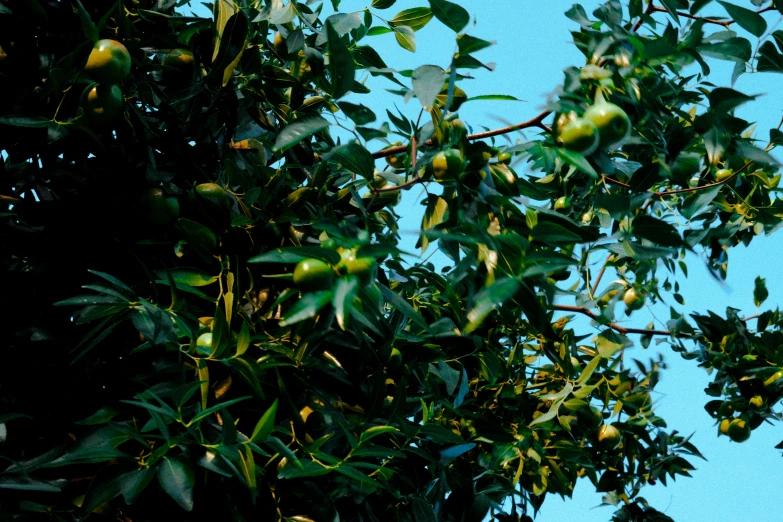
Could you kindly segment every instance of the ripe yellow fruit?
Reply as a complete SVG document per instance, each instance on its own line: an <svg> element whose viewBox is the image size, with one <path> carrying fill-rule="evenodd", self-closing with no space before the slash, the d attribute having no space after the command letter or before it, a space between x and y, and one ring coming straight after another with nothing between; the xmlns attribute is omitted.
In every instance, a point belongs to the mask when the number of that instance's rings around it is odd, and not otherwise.
<svg viewBox="0 0 783 522"><path fill-rule="evenodd" d="M120 82L128 76L131 66L131 60L130 55L126 47L121 43L115 40L107 39L97 41L92 51L85 66L85 70L91 78L103 84L115 84Z"/></svg>
<svg viewBox="0 0 783 522"><path fill-rule="evenodd" d="M763 408L764 404L764 398L759 395L755 395L757 396L753 396L749 401L749 404L752 408L757 410Z"/></svg>
<svg viewBox="0 0 783 522"><path fill-rule="evenodd" d="M387 364L388 368L397 368L401 365L402 361L402 355L399 349L396 348L392 348Z"/></svg>
<svg viewBox="0 0 783 522"><path fill-rule="evenodd" d="M434 177L437 181L441 181L452 178L458 177L464 170L465 164L459 151L455 149L449 149L437 153L434 157L431 164Z"/></svg>
<svg viewBox="0 0 783 522"><path fill-rule="evenodd" d="M728 435L729 428L731 421L730 419L724 419L720 422L719 427L719 433L724 435Z"/></svg>

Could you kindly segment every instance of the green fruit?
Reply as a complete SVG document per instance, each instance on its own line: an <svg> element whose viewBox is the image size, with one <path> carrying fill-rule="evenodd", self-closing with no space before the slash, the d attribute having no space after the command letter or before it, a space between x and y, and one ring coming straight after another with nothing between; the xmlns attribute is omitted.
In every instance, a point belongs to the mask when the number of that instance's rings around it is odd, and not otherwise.
<svg viewBox="0 0 783 522"><path fill-rule="evenodd" d="M452 142L457 143L468 135L468 129L465 123L460 119L455 119L451 121L452 137Z"/></svg>
<svg viewBox="0 0 783 522"><path fill-rule="evenodd" d="M508 152L500 152L497 157L497 159L498 163L502 163L507 165L510 164L512 157Z"/></svg>
<svg viewBox="0 0 783 522"><path fill-rule="evenodd" d="M228 210L232 204L229 196L225 189L219 185L214 183L204 183L196 186L195 189L197 195L210 206L216 207L224 210Z"/></svg>
<svg viewBox="0 0 783 522"><path fill-rule="evenodd" d="M758 410L764 407L764 399L759 395L757 395L752 397L749 401L750 406L754 409Z"/></svg>
<svg viewBox="0 0 783 522"><path fill-rule="evenodd" d="M113 121L122 113L124 100L121 89L116 85L106 85L92 84L85 89L82 95L81 105L90 123L97 126L103 126Z"/></svg>
<svg viewBox="0 0 783 522"><path fill-rule="evenodd" d="M357 257L351 256L347 258L343 258L338 266L338 270L347 274L357 276L362 283L366 285L373 281L375 277L377 265L375 259L371 257Z"/></svg>
<svg viewBox="0 0 783 522"><path fill-rule="evenodd" d="M729 428L731 421L730 419L724 419L720 422L719 427L719 433L725 435L727 435L729 431Z"/></svg>
<svg viewBox="0 0 783 522"><path fill-rule="evenodd" d="M559 133L558 138L565 148L583 155L590 155L597 149L600 140L598 128L591 122L582 118L578 118L565 124Z"/></svg>
<svg viewBox="0 0 783 522"><path fill-rule="evenodd" d="M200 335L197 339L196 345L198 350L202 352L211 353L212 347L212 339L213 337L211 332L207 332Z"/></svg>
<svg viewBox="0 0 783 522"><path fill-rule="evenodd" d="M598 438L599 445L606 449L611 450L617 447L621 439L621 435L618 429L612 425L603 424L599 429Z"/></svg>
<svg viewBox="0 0 783 522"><path fill-rule="evenodd" d="M730 422L727 432L728 436L735 442L743 442L749 439L751 434L751 429L745 420L737 418Z"/></svg>
<svg viewBox="0 0 783 522"><path fill-rule="evenodd" d="M142 195L141 207L144 212L152 223L159 225L166 225L171 224L178 218L179 212L179 204L176 198L166 196L162 189L158 188L150 188Z"/></svg>
<svg viewBox="0 0 783 522"><path fill-rule="evenodd" d="M570 207L570 199L565 196L558 197L554 204L554 209L557 210L562 210L566 209Z"/></svg>
<svg viewBox="0 0 783 522"><path fill-rule="evenodd" d="M402 355L399 349L395 348L392 348L389 358L386 365L390 368L397 368L401 365L402 361Z"/></svg>
<svg viewBox="0 0 783 522"><path fill-rule="evenodd" d="M623 300L629 312L630 311L635 311L640 309L644 306L645 300L644 296L638 292L634 287L627 289L623 297Z"/></svg>
<svg viewBox="0 0 783 522"><path fill-rule="evenodd" d="M584 114L583 118L594 124L597 129L600 136L600 146L610 150L618 148L626 141L630 134L631 130L631 123L629 118L623 109L614 104L604 102L591 106Z"/></svg>
<svg viewBox="0 0 783 522"><path fill-rule="evenodd" d="M716 182L720 182L724 181L728 179L732 176L734 175L734 171L731 169L719 169L715 174L715 176Z"/></svg>
<svg viewBox="0 0 783 522"><path fill-rule="evenodd" d="M465 164L459 151L455 149L450 149L436 153L431 163L434 177L438 182L446 179L456 179L464 170Z"/></svg>
<svg viewBox="0 0 783 522"><path fill-rule="evenodd" d="M103 84L115 84L119 83L127 77L130 71L131 65L131 60L130 55L127 49L124 45L117 41L109 39L105 39L97 41L92 51L85 66L85 70L91 78Z"/></svg>
<svg viewBox="0 0 783 522"><path fill-rule="evenodd" d="M160 63L164 66L173 70L164 70L162 74L163 80L167 83L176 85L181 84L186 84L192 81L196 67L195 59L193 54L190 50L184 49L174 49L165 55Z"/></svg>
<svg viewBox="0 0 783 522"><path fill-rule="evenodd" d="M332 250L336 250L339 246L335 239L331 238L329 238L322 242L320 246L324 248Z"/></svg>
<svg viewBox="0 0 783 522"><path fill-rule="evenodd" d="M404 166L403 160L403 156L399 155L389 155L391 156L386 156L385 160L387 164L391 167L396 169L399 168L403 168Z"/></svg>
<svg viewBox="0 0 783 522"><path fill-rule="evenodd" d="M388 181L383 177L379 175L374 175L373 179L370 183L371 186L376 189L381 189L385 187L388 183Z"/></svg>
<svg viewBox="0 0 783 522"><path fill-rule="evenodd" d="M332 266L322 260L311 258L300 261L296 266L293 275L294 284L302 291L310 291L323 290L331 288L334 278L334 274Z"/></svg>

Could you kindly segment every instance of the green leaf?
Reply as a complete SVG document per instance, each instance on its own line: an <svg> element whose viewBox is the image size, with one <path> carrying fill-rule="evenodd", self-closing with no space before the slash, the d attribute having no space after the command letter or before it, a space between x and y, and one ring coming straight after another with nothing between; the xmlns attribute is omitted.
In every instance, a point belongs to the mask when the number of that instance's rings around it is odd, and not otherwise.
<svg viewBox="0 0 783 522"><path fill-rule="evenodd" d="M610 330L605 330L594 338L599 354L603 357L609 359L616 353L622 349L632 347L633 343L625 336Z"/></svg>
<svg viewBox="0 0 783 522"><path fill-rule="evenodd" d="M412 510L415 522L437 522L438 518L431 504L424 499L418 497L412 498Z"/></svg>
<svg viewBox="0 0 783 522"><path fill-rule="evenodd" d="M157 467L157 476L159 484L166 493L186 511L189 512L193 510L193 490L195 477L193 470L189 463L183 459L178 457L164 457Z"/></svg>
<svg viewBox="0 0 783 522"><path fill-rule="evenodd" d="M146 468L130 472L123 476L120 481L120 490L127 505L132 505L138 497L138 496L155 477L156 473L156 468Z"/></svg>
<svg viewBox="0 0 783 522"><path fill-rule="evenodd" d="M377 436L382 435L386 433L392 433L400 431L393 426L383 425L385 426L374 426L366 430L360 434L359 440L360 444L366 442L371 439Z"/></svg>
<svg viewBox="0 0 783 522"><path fill-rule="evenodd" d="M217 246L217 239L215 235L210 229L203 225L194 221L180 217L177 224L185 239L193 248L205 256L210 257L215 254Z"/></svg>
<svg viewBox="0 0 783 522"><path fill-rule="evenodd" d="M467 98L466 102L471 101L479 101L483 100L492 101L524 101L510 95L480 95L476 96Z"/></svg>
<svg viewBox="0 0 783 522"><path fill-rule="evenodd" d="M243 11L239 11L232 15L229 19L225 26L221 42L221 51L219 54L219 58L215 64L215 70L222 70L222 86L225 87L230 80L236 67L239 63L247 46L249 33L249 23L247 17Z"/></svg>
<svg viewBox="0 0 783 522"><path fill-rule="evenodd" d="M346 328L347 320L350 315L353 306L352 303L359 289L360 282L356 276L339 279L336 283L332 299L332 304L335 310L335 316L339 326L343 331Z"/></svg>
<svg viewBox="0 0 783 522"><path fill-rule="evenodd" d="M371 181L374 171L375 162L369 151L364 147L356 142L352 142L335 149L329 156L330 159L339 163L350 172L356 173Z"/></svg>
<svg viewBox="0 0 783 522"><path fill-rule="evenodd" d="M289 124L279 133L273 147L274 151L284 151L308 137L329 127L330 123L319 115L312 115Z"/></svg>
<svg viewBox="0 0 783 522"><path fill-rule="evenodd" d="M431 10L435 17L445 25L455 32L459 33L470 22L470 14L460 5L444 0L429 0Z"/></svg>
<svg viewBox="0 0 783 522"><path fill-rule="evenodd" d="M380 284L378 286L387 302L420 327L425 330L429 330L429 327L422 317L408 302L395 292L384 285Z"/></svg>
<svg viewBox="0 0 783 522"><path fill-rule="evenodd" d="M755 36L760 38L766 32L767 24L764 18L759 14L754 11L720 0L717 2L724 7L731 18L741 27Z"/></svg>
<svg viewBox="0 0 783 522"><path fill-rule="evenodd" d="M754 297L754 304L758 307L769 297L769 293L766 287L766 280L758 275L755 280L753 293Z"/></svg>
<svg viewBox="0 0 783 522"><path fill-rule="evenodd" d="M193 425L206 418L216 412L235 404L246 400L252 398L252 396L245 396L234 399L221 403L206 409L202 411L192 418L188 424L189 425Z"/></svg>
<svg viewBox="0 0 783 522"><path fill-rule="evenodd" d="M592 166L584 156L576 152L561 148L557 148L556 151L558 155L562 160L587 174L594 179L598 179L598 174Z"/></svg>
<svg viewBox="0 0 783 522"><path fill-rule="evenodd" d="M680 20L677 12L678 4L677 0L661 0L662 5L672 17L674 19L675 23L680 24Z"/></svg>
<svg viewBox="0 0 783 522"><path fill-rule="evenodd" d="M278 248L251 258L247 261L250 263L297 263L304 259L311 258L315 258L323 260L331 264L337 264L340 260L340 254L335 251L318 247L288 247L284 248Z"/></svg>
<svg viewBox="0 0 783 522"><path fill-rule="evenodd" d="M355 76L355 65L352 55L331 23L327 20L326 26L327 31L329 62L328 66L332 85L332 96L336 99L340 98L349 92L352 88Z"/></svg>
<svg viewBox="0 0 783 522"><path fill-rule="evenodd" d="M96 42L99 38L99 32L97 27L86 10L83 6L80 0L74 0L73 5L73 12L79 16L84 34L87 39Z"/></svg>
<svg viewBox="0 0 783 522"><path fill-rule="evenodd" d="M487 41L465 34L463 34L458 36L457 40L459 55L467 55L489 47L495 44L495 42Z"/></svg>
<svg viewBox="0 0 783 522"><path fill-rule="evenodd" d="M378 9L386 9L390 7L395 4L396 0L373 0L371 6L372 7Z"/></svg>
<svg viewBox="0 0 783 522"><path fill-rule="evenodd" d="M295 304L291 308L280 322L280 326L285 327L316 316L319 311L331 301L332 297L332 291L327 290L311 293L307 293Z"/></svg>
<svg viewBox="0 0 783 522"><path fill-rule="evenodd" d="M220 49L224 30L230 17L234 15L237 10L233 2L229 0L215 0L213 7L213 13L215 21L214 25L217 37L215 40L215 44L212 59L213 63L217 59Z"/></svg>
<svg viewBox="0 0 783 522"><path fill-rule="evenodd" d="M65 479L44 481L23 475L8 475L6 476L0 476L0 490L7 489L21 491L30 491L49 492L56 493L62 491L63 487L67 486L70 482Z"/></svg>
<svg viewBox="0 0 783 522"><path fill-rule="evenodd" d="M273 403L262 416L257 423L249 440L251 442L256 442L265 440L270 436L273 431L276 413L278 406L278 398Z"/></svg>
<svg viewBox="0 0 783 522"><path fill-rule="evenodd" d="M166 273L171 276L174 281L178 283L193 287L200 287L209 285L217 281L217 277L209 275L197 269L179 268L166 271L156 271L155 274L162 279L166 279Z"/></svg>
<svg viewBox="0 0 783 522"><path fill-rule="evenodd" d="M410 27L404 26L394 27L395 38L397 42L402 48L411 52L416 52L416 41L414 31Z"/></svg>
<svg viewBox="0 0 783 522"><path fill-rule="evenodd" d="M368 30L367 35L368 36L374 36L386 34L393 32L393 29L386 27L380 26L376 26Z"/></svg>
<svg viewBox="0 0 783 522"><path fill-rule="evenodd" d="M414 70L412 76L412 81L413 91L426 111L433 105L437 96L443 88L444 84L448 78L448 74L440 67L432 65L423 65Z"/></svg>
<svg viewBox="0 0 783 522"><path fill-rule="evenodd" d="M339 102L338 105L345 114L358 125L364 125L376 121L376 115L367 107L361 104L355 104L348 102Z"/></svg>
<svg viewBox="0 0 783 522"><path fill-rule="evenodd" d="M683 215L686 219L690 219L699 213L704 208L712 202L720 191L721 186L714 186L714 187L696 192L682 208L681 211Z"/></svg>
<svg viewBox="0 0 783 522"><path fill-rule="evenodd" d="M442 464L447 465L455 459L461 455L470 451L476 447L476 443L468 443L454 446L441 450L440 455L440 459Z"/></svg>
<svg viewBox="0 0 783 522"><path fill-rule="evenodd" d="M389 21L389 25L396 29L402 26L407 27L414 31L417 31L425 26L430 21L433 16L431 8L421 7L404 10L398 13L393 19Z"/></svg>
<svg viewBox="0 0 783 522"><path fill-rule="evenodd" d="M490 313L516 294L520 287L519 281L513 278L504 278L498 280L490 286L477 293L473 300L473 305L466 317L469 323L464 327L463 332L467 334L473 331L479 327Z"/></svg>
<svg viewBox="0 0 783 522"><path fill-rule="evenodd" d="M0 124L22 127L33 128L47 128L52 121L41 117L26 117L2 116L0 119Z"/></svg>

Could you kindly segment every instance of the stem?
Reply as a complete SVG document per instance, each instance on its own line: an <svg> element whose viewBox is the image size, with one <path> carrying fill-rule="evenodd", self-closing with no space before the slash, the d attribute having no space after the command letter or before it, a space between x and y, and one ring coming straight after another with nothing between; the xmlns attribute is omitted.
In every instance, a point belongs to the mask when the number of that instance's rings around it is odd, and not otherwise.
<svg viewBox="0 0 783 522"><path fill-rule="evenodd" d="M514 131L532 127L538 127L550 133L551 129L543 123L543 119L550 115L552 111L544 111L535 117L519 124L475 134L468 135L467 139L472 140L483 139L509 133ZM404 144L400 146L392 147L375 152L371 155L376 159L405 152L407 148ZM431 140L427 140L424 145L432 145Z"/></svg>
<svg viewBox="0 0 783 522"><path fill-rule="evenodd" d="M698 16L685 12L677 12L677 15L686 18L694 20L700 20L706 23L720 25L726 28L735 23L735 20L720 20ZM652 3L648 6L648 11L669 13L667 9L661 7L653 6ZM761 14L775 9L774 6L769 6L756 11L757 14Z"/></svg>
<svg viewBox="0 0 783 522"><path fill-rule="evenodd" d="M612 257L611 253L606 259L597 276L592 287L590 294L594 296L607 267L607 265Z"/></svg>
<svg viewBox="0 0 783 522"><path fill-rule="evenodd" d="M629 334L658 335L671 336L679 338L692 338L692 335L684 333L679 333L662 330L635 328L630 328L624 327L615 323L610 323L606 325L621 334ZM594 320L598 320L598 315L584 307L568 305L552 305L552 310L579 313L587 316Z"/></svg>

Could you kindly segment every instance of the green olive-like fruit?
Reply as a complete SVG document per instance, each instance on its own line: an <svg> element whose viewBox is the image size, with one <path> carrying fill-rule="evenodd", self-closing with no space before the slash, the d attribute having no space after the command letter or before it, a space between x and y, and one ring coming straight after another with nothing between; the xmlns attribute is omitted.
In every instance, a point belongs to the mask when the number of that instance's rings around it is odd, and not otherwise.
<svg viewBox="0 0 783 522"><path fill-rule="evenodd" d="M119 83L127 77L130 71L131 65L131 60L130 55L126 47L121 43L115 40L108 39L104 39L96 42L94 47L89 56L85 69L88 75L94 80L103 84L115 84Z"/></svg>
<svg viewBox="0 0 783 522"><path fill-rule="evenodd" d="M557 198L554 204L554 209L557 210L564 210L569 208L571 203L570 198L569 198L565 196L560 196L562 197Z"/></svg>
<svg viewBox="0 0 783 522"><path fill-rule="evenodd" d="M598 131L600 138L600 146L606 149L612 150L620 147L629 138L631 131L631 123L629 118L625 111L620 107L612 103L604 102L592 106L584 113L583 118L594 124Z"/></svg>
<svg viewBox="0 0 783 522"><path fill-rule="evenodd" d="M84 113L91 124L97 126L103 126L109 124L114 120L122 113L124 101L122 91L117 85L109 84L92 84L86 88L82 95L81 103Z"/></svg>
<svg viewBox="0 0 783 522"><path fill-rule="evenodd" d="M745 420L738 418L731 421L729 425L727 435L735 442L743 442L749 439L751 434L751 429Z"/></svg>
<svg viewBox="0 0 783 522"><path fill-rule="evenodd" d="M231 205L231 200L225 189L216 183L204 183L196 185L195 190L199 197L209 205L225 210L229 209Z"/></svg>
<svg viewBox="0 0 783 522"><path fill-rule="evenodd" d="M293 275L293 281L297 288L303 291L310 291L325 290L331 288L334 280L334 272L332 266L322 260L313 258L301 260L296 266Z"/></svg>
<svg viewBox="0 0 783 522"><path fill-rule="evenodd" d="M510 153L506 152L500 152L497 157L497 162L499 163L506 164L506 165L510 164L512 157Z"/></svg>
<svg viewBox="0 0 783 522"><path fill-rule="evenodd" d="M149 188L142 196L140 204L142 210L151 222L157 225L168 225L173 223L178 218L179 212L179 204L176 198L167 196L161 188Z"/></svg>
<svg viewBox="0 0 783 522"><path fill-rule="evenodd" d="M160 63L165 67L170 69L163 70L162 75L164 82L175 86L189 83L193 78L196 68L196 64L194 56L190 50L184 49L175 49L165 54Z"/></svg>
<svg viewBox="0 0 783 522"><path fill-rule="evenodd" d="M619 431L615 426L603 424L599 429L598 434L598 439L599 445L606 449L611 450L617 447L621 439L621 435Z"/></svg>
<svg viewBox="0 0 783 522"><path fill-rule="evenodd" d="M593 123L583 118L576 118L563 126L558 135L558 140L567 149L586 156L591 154L598 148L600 140L599 131Z"/></svg>
<svg viewBox="0 0 783 522"><path fill-rule="evenodd" d="M205 352L211 352L212 346L212 342L213 336L211 332L207 332L200 335L197 339L196 346L199 351Z"/></svg>
<svg viewBox="0 0 783 522"><path fill-rule="evenodd" d="M635 311L640 309L644 306L645 300L644 296L638 292L635 288L631 287L632 288L627 289L623 296L623 300L626 306L629 311Z"/></svg>
<svg viewBox="0 0 783 522"><path fill-rule="evenodd" d="M402 356L401 351L397 348L392 348L389 358L386 365L390 368L397 368L401 365L402 361Z"/></svg>
<svg viewBox="0 0 783 522"><path fill-rule="evenodd" d="M441 181L449 179L455 179L464 171L465 163L460 152L455 149L448 149L443 151L438 152L434 157L431 164L434 177L437 181Z"/></svg>
<svg viewBox="0 0 783 522"><path fill-rule="evenodd" d="M731 169L721 169L717 171L716 170L715 176L716 182L722 182L728 179L732 176L734 175L734 171Z"/></svg>

